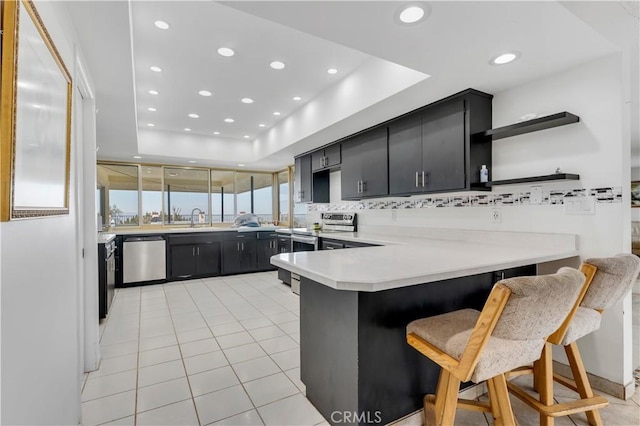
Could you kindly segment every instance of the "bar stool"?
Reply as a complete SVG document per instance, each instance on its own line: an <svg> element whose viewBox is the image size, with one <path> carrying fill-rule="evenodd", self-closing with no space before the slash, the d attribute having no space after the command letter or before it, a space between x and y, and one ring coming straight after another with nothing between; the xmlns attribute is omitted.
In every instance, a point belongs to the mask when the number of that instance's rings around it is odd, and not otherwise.
<svg viewBox="0 0 640 426"><path fill-rule="evenodd" d="M512 382L508 383L509 392L540 413L540 425L549 426L554 425L554 418L586 411L589 424L593 426L603 425L598 409L606 407L609 403L605 398L594 394L590 385L578 347L577 340L600 328L601 316L603 311L622 300L630 290L640 271L640 258L630 254L620 254L613 257L587 259L580 268L586 277L587 286L561 327L547 340L540 359L534 364L534 368L521 368L507 374L507 378L534 373L534 390L539 391L539 400ZM564 346L574 380L553 373L551 344ZM553 394L553 380L579 394L579 399L564 403L554 403Z"/></svg>
<svg viewBox="0 0 640 426"><path fill-rule="evenodd" d="M479 411L491 412L496 424L516 425L511 407L504 373L537 360L548 336L560 326L575 303L585 280L581 272L572 268L561 268L557 274L505 279L495 284L481 312L471 309L465 309L414 321L407 326L407 343L442 367L435 395L426 395L424 400L425 424L453 426L457 407ZM489 403L457 399L460 383L469 380L477 383L488 380Z"/></svg>

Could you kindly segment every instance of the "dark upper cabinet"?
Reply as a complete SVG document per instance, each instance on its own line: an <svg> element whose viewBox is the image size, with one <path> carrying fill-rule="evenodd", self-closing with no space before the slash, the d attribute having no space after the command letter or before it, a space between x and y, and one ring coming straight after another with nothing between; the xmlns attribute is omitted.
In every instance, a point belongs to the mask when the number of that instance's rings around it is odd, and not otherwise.
<svg viewBox="0 0 640 426"><path fill-rule="evenodd" d="M340 165L341 161L341 144L339 143L334 144L314 152L311 155L312 170L315 171L333 167Z"/></svg>
<svg viewBox="0 0 640 426"><path fill-rule="evenodd" d="M386 127L380 127L368 131L342 142L341 186L343 199L358 199L388 195L388 136Z"/></svg>
<svg viewBox="0 0 640 426"><path fill-rule="evenodd" d="M479 172L481 165L485 164L491 168L491 141L482 133L491 127L491 95L470 89L435 103L394 121L389 124L389 195L408 195L420 193L445 192L471 189L471 185L479 182Z"/></svg>
<svg viewBox="0 0 640 426"><path fill-rule="evenodd" d="M389 193L394 194L407 193L407 194L423 192L421 177L421 173L423 169L423 158L422 153L423 149L422 130L422 114L417 114L399 120L389 125Z"/></svg>
<svg viewBox="0 0 640 426"><path fill-rule="evenodd" d="M306 156L299 157L295 159L294 191L295 189L294 197L294 201L300 203L312 201L312 178L311 159L311 155L304 155Z"/></svg>
<svg viewBox="0 0 640 426"><path fill-rule="evenodd" d="M465 111L464 100L458 99L448 103L437 106L425 112L422 117L422 128L423 148L422 153L424 178L421 182L426 192L461 190L465 189Z"/></svg>

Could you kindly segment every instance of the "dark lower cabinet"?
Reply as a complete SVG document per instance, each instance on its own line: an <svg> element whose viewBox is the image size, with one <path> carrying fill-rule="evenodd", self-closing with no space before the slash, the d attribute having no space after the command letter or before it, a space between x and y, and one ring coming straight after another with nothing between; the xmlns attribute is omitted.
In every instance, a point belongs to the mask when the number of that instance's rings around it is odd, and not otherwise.
<svg viewBox="0 0 640 426"><path fill-rule="evenodd" d="M196 268L198 275L203 275L212 276L221 274L221 262L222 248L220 242L213 242L211 243L198 245L196 248Z"/></svg>
<svg viewBox="0 0 640 426"><path fill-rule="evenodd" d="M170 275L172 279L185 279L198 276L213 276L221 274L221 244L218 240L209 243L182 245L170 245L169 251L170 263Z"/></svg>
<svg viewBox="0 0 640 426"><path fill-rule="evenodd" d="M271 239L261 239L257 240L257 268L259 271L270 270L274 270L277 268L271 264L270 261L271 256L275 255L279 253L277 237Z"/></svg>
<svg viewBox="0 0 640 426"><path fill-rule="evenodd" d="M256 257L257 241L254 239L246 239L242 240L233 240L223 241L223 266L222 270L225 275L230 274L243 273L255 271L257 268L257 255Z"/></svg>

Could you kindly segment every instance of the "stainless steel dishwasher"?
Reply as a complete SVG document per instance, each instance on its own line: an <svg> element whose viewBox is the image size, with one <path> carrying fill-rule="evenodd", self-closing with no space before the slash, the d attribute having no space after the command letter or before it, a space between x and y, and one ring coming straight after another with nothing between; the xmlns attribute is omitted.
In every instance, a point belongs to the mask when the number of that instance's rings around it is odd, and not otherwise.
<svg viewBox="0 0 640 426"><path fill-rule="evenodd" d="M161 236L146 236L144 237L125 237L123 244L123 284L166 279L166 240Z"/></svg>

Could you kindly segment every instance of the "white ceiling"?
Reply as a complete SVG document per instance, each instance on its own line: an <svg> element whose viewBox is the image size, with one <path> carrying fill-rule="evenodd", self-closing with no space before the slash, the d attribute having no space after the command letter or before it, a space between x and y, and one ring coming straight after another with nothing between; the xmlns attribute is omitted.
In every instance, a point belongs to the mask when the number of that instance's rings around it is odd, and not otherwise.
<svg viewBox="0 0 640 426"><path fill-rule="evenodd" d="M406 2L390 1L254 1L221 2L149 1L68 2L68 6L96 89L99 159L132 161L132 155L141 155L143 162L180 164L233 167L242 162L250 169L276 170L292 163L294 156L471 86L493 94L614 52L618 47L558 2L429 2L431 16L419 25L401 26L394 19L397 8ZM502 52L516 49L523 54L519 61L500 67L488 65L489 59ZM229 59L218 55L216 49L223 46L234 48L237 54ZM286 68L277 72L268 66L273 59L285 62ZM164 19L172 28L159 31L152 22ZM197 93L201 88L215 92L212 97L201 97ZM335 76L325 73L330 66L340 70ZM244 97L255 99L253 105L239 102ZM160 74L149 70L152 65L163 68ZM231 125L222 121L229 116L235 120ZM187 117L188 113L198 113L198 120ZM153 88L161 93L155 96L148 93ZM292 96L301 96L303 101L293 101Z"/></svg>

